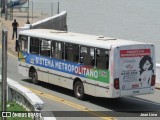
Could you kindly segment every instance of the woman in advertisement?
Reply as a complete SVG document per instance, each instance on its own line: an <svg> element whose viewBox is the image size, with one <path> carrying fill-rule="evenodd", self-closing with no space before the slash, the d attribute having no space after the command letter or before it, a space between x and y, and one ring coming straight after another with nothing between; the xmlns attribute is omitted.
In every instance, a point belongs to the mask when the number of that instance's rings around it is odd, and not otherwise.
<svg viewBox="0 0 160 120"><path fill-rule="evenodd" d="M152 58L149 56L147 55L145 56L141 59L139 64L140 72L140 77L139 81L141 82L141 86L144 87L149 87L150 86L152 74L154 73L153 68Z"/></svg>

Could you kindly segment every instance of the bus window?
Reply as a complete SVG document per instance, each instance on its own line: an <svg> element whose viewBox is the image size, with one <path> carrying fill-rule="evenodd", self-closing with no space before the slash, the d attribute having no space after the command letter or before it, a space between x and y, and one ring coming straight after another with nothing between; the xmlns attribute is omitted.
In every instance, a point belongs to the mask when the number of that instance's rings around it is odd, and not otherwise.
<svg viewBox="0 0 160 120"><path fill-rule="evenodd" d="M41 44L41 49L40 54L44 56L50 56L50 47L51 49L50 41L48 40L42 39Z"/></svg>
<svg viewBox="0 0 160 120"><path fill-rule="evenodd" d="M79 62L86 64L86 65L90 65L94 66L94 48L87 47L85 46L81 46L81 52L80 50L81 57L81 61Z"/></svg>
<svg viewBox="0 0 160 120"><path fill-rule="evenodd" d="M27 52L28 50L28 37L26 36L20 36L19 39L19 47L20 51Z"/></svg>
<svg viewBox="0 0 160 120"><path fill-rule="evenodd" d="M55 50L56 46L56 44L53 40L51 43L51 57L55 58L55 52L56 48Z"/></svg>
<svg viewBox="0 0 160 120"><path fill-rule="evenodd" d="M65 45L65 59L73 62L78 62L79 58L79 45L67 43Z"/></svg>
<svg viewBox="0 0 160 120"><path fill-rule="evenodd" d="M73 44L73 53L74 59L73 57L73 62L79 62L79 45L75 44Z"/></svg>
<svg viewBox="0 0 160 120"><path fill-rule="evenodd" d="M97 69L98 68L105 69L108 69L109 65L109 51L104 49L97 49L96 56Z"/></svg>
<svg viewBox="0 0 160 120"><path fill-rule="evenodd" d="M92 61L91 65L94 66L95 66L95 48L90 48L90 54Z"/></svg>
<svg viewBox="0 0 160 120"><path fill-rule="evenodd" d="M51 57L59 59L63 59L63 50L64 52L63 47L64 46L63 43L54 41L52 41L51 46Z"/></svg>
<svg viewBox="0 0 160 120"><path fill-rule="evenodd" d="M35 54L39 54L40 48L40 42L39 38L31 37L30 38L30 53Z"/></svg>

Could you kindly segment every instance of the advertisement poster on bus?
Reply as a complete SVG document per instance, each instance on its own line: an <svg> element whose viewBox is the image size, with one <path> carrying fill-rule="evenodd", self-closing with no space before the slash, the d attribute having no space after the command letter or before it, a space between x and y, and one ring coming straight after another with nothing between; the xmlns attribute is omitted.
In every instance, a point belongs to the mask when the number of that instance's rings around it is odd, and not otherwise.
<svg viewBox="0 0 160 120"><path fill-rule="evenodd" d="M120 50L120 56L121 60L120 63L121 72L120 79L123 81L122 84L125 83L125 84L128 83L128 85L122 85L122 89L131 89L145 87L149 87L151 82L151 78L154 71L153 70L153 65L151 55L151 50L149 49L134 49L130 50Z"/></svg>

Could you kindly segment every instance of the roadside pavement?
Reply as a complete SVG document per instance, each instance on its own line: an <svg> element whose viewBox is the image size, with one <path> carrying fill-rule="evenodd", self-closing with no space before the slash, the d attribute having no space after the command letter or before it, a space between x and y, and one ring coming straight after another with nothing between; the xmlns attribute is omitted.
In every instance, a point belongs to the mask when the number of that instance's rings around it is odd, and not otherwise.
<svg viewBox="0 0 160 120"><path fill-rule="evenodd" d="M27 13L25 12L21 12L23 11L16 10L15 12L14 10L14 15L13 20L9 20L11 19L8 17L8 20L5 20L5 16L4 15L1 19L0 17L0 31L2 28L6 28L8 31L8 51L9 51L14 54L17 55L17 51L16 53L15 48L16 39L15 37L12 41L12 31L13 33L12 23L15 18L18 23L20 28L21 27L22 27L26 24L27 20ZM32 19L30 16L29 21L31 24L43 19L49 16L45 15L44 15L40 13L34 13L34 15Z"/></svg>

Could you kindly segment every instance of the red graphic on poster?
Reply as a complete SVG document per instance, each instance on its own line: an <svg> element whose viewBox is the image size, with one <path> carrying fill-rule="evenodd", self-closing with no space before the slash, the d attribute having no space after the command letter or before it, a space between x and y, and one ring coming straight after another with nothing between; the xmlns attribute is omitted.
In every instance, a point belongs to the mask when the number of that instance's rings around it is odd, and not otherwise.
<svg viewBox="0 0 160 120"><path fill-rule="evenodd" d="M135 49L133 50L120 50L120 56L121 58L128 57L141 57L146 55L150 55L150 49Z"/></svg>

